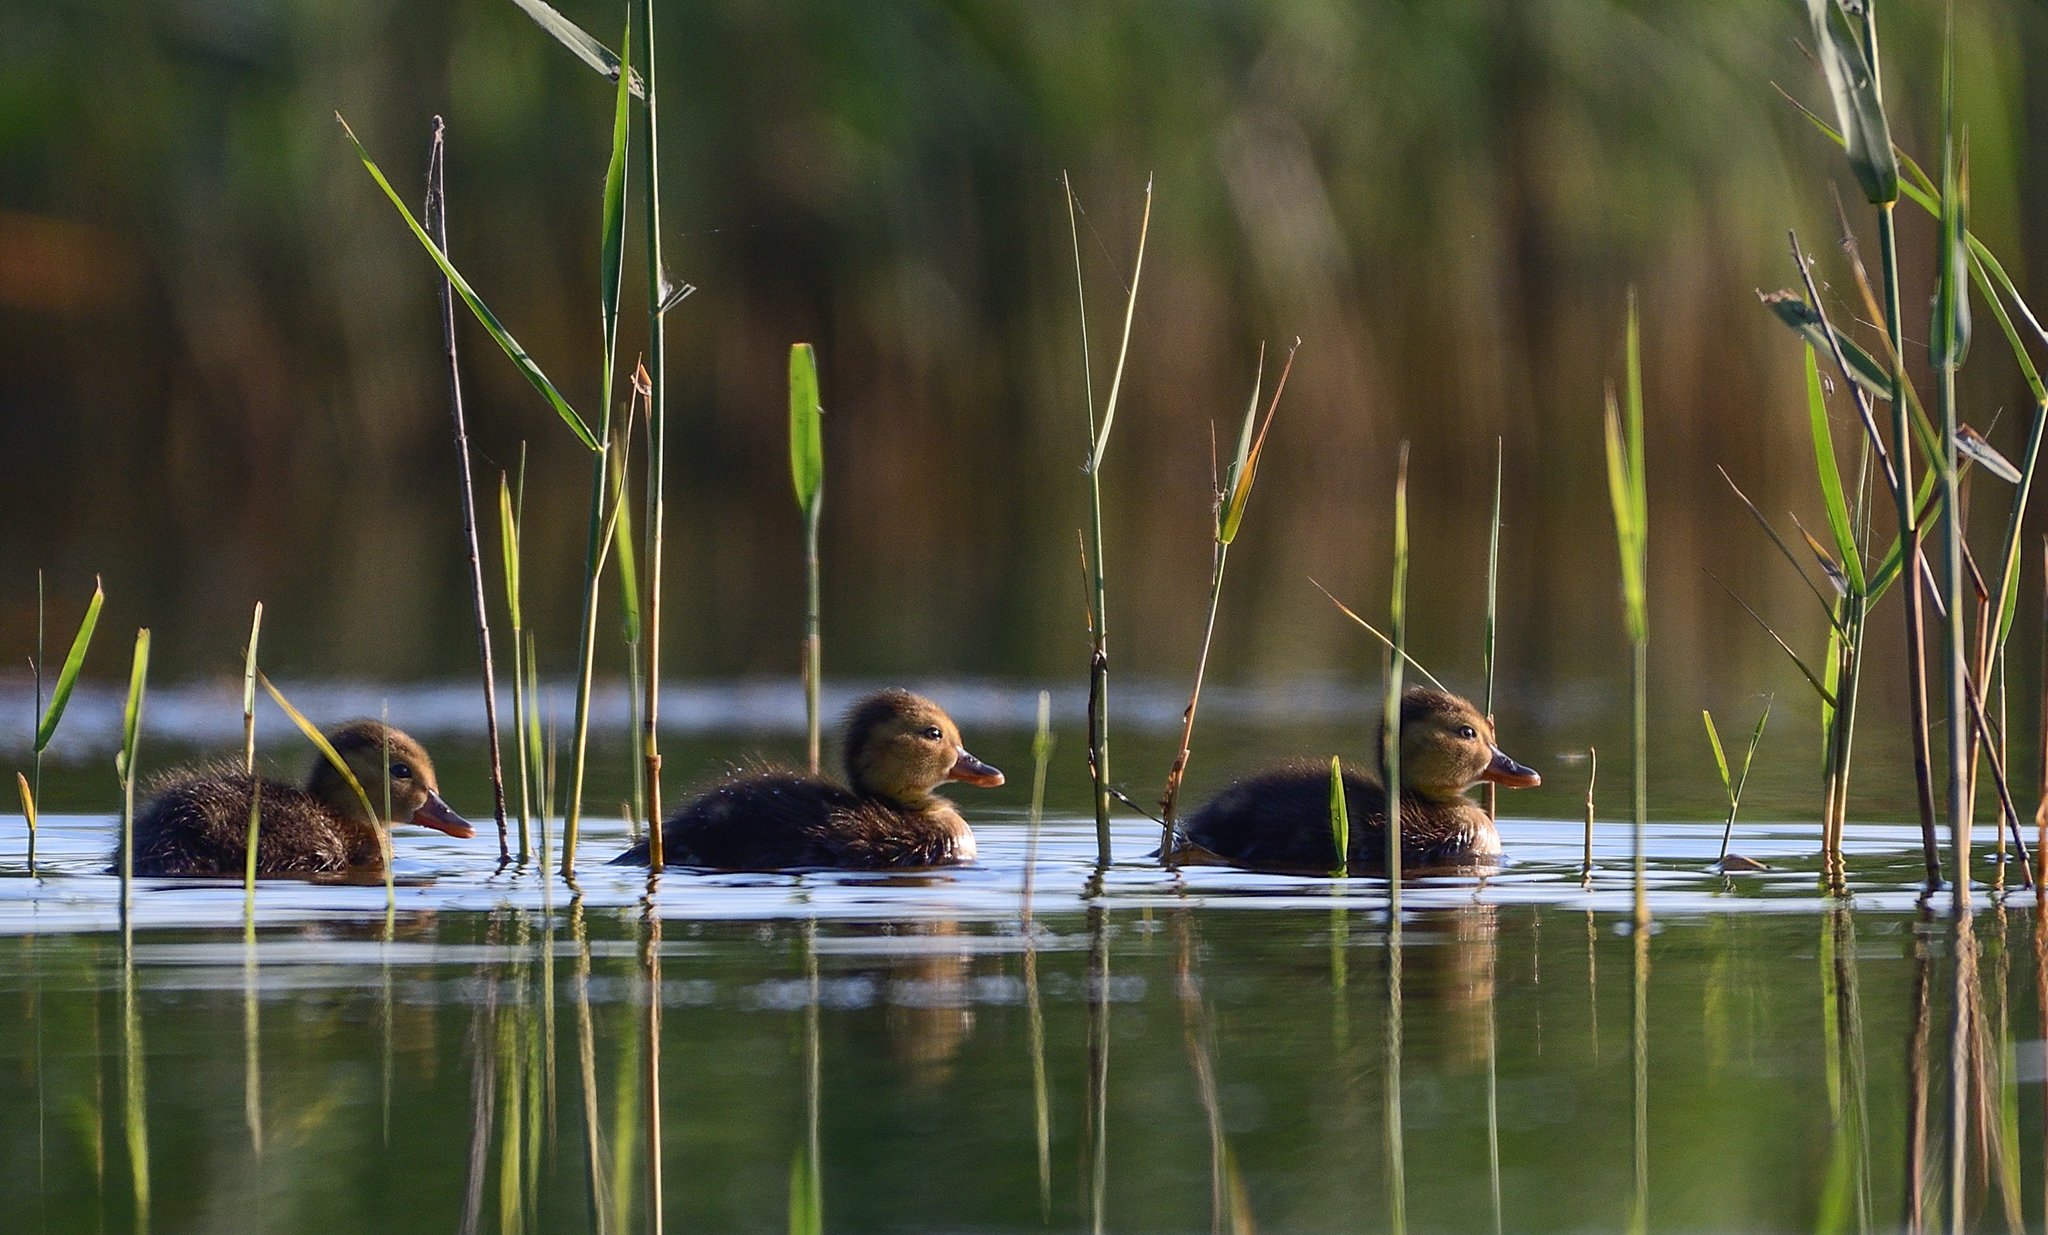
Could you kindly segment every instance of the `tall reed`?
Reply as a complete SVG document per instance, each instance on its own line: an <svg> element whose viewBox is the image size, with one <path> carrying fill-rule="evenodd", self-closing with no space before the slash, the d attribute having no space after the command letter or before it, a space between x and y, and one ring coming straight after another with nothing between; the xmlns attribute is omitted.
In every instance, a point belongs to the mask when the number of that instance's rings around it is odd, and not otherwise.
<svg viewBox="0 0 2048 1235"><path fill-rule="evenodd" d="M43 701L44 622L43 581L39 571L37 598L37 640L33 671L37 720L32 745L30 779L23 780L17 774L17 784L21 793L27 830L27 865L32 876L36 869L38 804L41 800L41 770L43 757L53 738L74 690L95 631L105 597L99 579L95 579L95 589L52 688L47 704Z"/></svg>
<svg viewBox="0 0 2048 1235"><path fill-rule="evenodd" d="M1483 642L1483 692L1482 711L1490 727L1494 726L1497 648L1499 560L1504 462L1504 438L1496 437L1496 470L1488 544L1486 603ZM1489 780L1484 787L1484 802L1489 818L1497 818L1498 785Z"/></svg>
<svg viewBox="0 0 2048 1235"><path fill-rule="evenodd" d="M1639 321L1634 291L1630 291L1625 338L1625 396L1619 404L1611 384L1606 395L1605 448L1609 494L1617 532L1625 618L1632 649L1632 722L1634 755L1633 812L1634 921L1640 929L1650 922L1645 885L1645 837L1647 810L1647 623L1648 513L1644 453Z"/></svg>
<svg viewBox="0 0 2048 1235"><path fill-rule="evenodd" d="M1184 712L1180 744L1162 796L1162 839L1159 853L1162 865L1171 865L1178 798L1189 755L1195 718L1212 643L1228 552L1241 527L1255 479L1263 447L1300 342L1298 337L1290 348L1263 423L1257 421L1265 352L1261 345L1257 372L1232 460L1219 483L1212 477L1212 572L1204 634L1189 702Z"/></svg>
<svg viewBox="0 0 2048 1235"><path fill-rule="evenodd" d="M573 877L585 779L591 690L594 668L598 609L604 563L609 552L624 492L611 492L611 455L630 444L630 425L622 441L614 442L611 429L611 405L616 369L620 288L623 274L626 178L630 128L630 74L621 71L616 82L610 152L603 189L600 265L599 313L603 329L598 444L593 456L586 555L584 600L579 629L579 661L569 789L564 823L560 870L565 878ZM621 61L631 63L631 27L629 22L621 47Z"/></svg>
<svg viewBox="0 0 2048 1235"><path fill-rule="evenodd" d="M522 441L517 491L503 470L500 474L499 499L500 541L505 600L511 628L515 747L518 753L519 825L518 859L523 863L532 857L531 829L533 810L533 795L539 784L536 743L529 740L530 720L536 701L526 688L529 670L528 637L524 629L521 578L521 512L523 501L526 446ZM546 799L542 794L543 814Z"/></svg>
<svg viewBox="0 0 2048 1235"><path fill-rule="evenodd" d="M646 486L646 661L645 700L640 719L646 807L650 840L650 871L658 873L663 867L661 766L658 736L661 671L661 630L664 557L666 439L665 325L668 312L693 290L688 284L670 284L663 252L659 132L656 83L654 0L642 0L637 9L642 57L644 139L641 145L644 245L647 305L647 388L645 396L648 459ZM630 81L631 67L621 63L619 72Z"/></svg>
<svg viewBox="0 0 2048 1235"><path fill-rule="evenodd" d="M1340 756L1333 755L1331 760L1330 779L1330 820L1336 861L1332 873L1334 878L1348 878L1349 871L1350 824Z"/></svg>
<svg viewBox="0 0 2048 1235"><path fill-rule="evenodd" d="M1971 325L1966 286L1961 272L1967 259L1963 244L1967 167L1958 158L1954 127L1955 51L1953 33L1953 5L1948 4L1941 105L1942 165L1937 294L1928 350L1934 377L1943 448L1935 460L1940 476L1942 555L1942 595L1946 616L1943 643L1948 725L1947 805L1954 866L1953 906L1961 914L1970 902L1970 808L1966 788L1969 757L1966 684L1967 667L1963 618L1964 540L1958 482L1956 376L1968 345Z"/></svg>
<svg viewBox="0 0 2048 1235"><path fill-rule="evenodd" d="M487 745L501 863L510 859L506 798L499 733L495 675L481 554L478 538L471 456L465 421L456 332L455 295L451 281L444 274L439 289L440 312L453 434L457 454L462 528L469 566L484 696ZM424 216L427 229L441 251L448 251L445 179L445 121L437 114L433 119Z"/></svg>
<svg viewBox="0 0 2048 1235"><path fill-rule="evenodd" d="M1390 601L1388 650L1383 663L1384 687L1379 757L1385 796L1385 855L1388 883L1390 935L1398 951L1401 906L1403 798L1401 772L1401 733L1406 621L1406 593L1409 553L1407 507L1409 445L1405 440L1400 444L1394 495L1393 543L1394 551Z"/></svg>
<svg viewBox="0 0 2048 1235"><path fill-rule="evenodd" d="M1097 836L1097 868L1104 871L1111 861L1108 681L1109 668L1106 611L1106 569L1104 558L1100 470L1113 425L1126 364L1152 206L1152 183L1148 177L1132 274L1129 281L1118 357L1099 426L1096 417L1078 230L1078 207L1069 176L1063 173L1073 247L1090 447L1086 470L1090 489L1091 517L1085 545L1089 579L1089 609L1092 644L1088 704L1089 755Z"/></svg>
<svg viewBox="0 0 2048 1235"><path fill-rule="evenodd" d="M819 537L824 469L820 391L814 347L808 343L792 344L789 357L789 450L793 485L804 528L806 603L802 652L802 678L806 704L807 763L810 773L816 776L820 767L820 699L822 664L820 621Z"/></svg>

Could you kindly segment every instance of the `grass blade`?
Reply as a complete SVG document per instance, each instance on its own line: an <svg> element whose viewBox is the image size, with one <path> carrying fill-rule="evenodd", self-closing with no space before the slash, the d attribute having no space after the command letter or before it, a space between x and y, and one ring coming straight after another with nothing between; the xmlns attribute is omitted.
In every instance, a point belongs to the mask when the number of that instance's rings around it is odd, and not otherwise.
<svg viewBox="0 0 2048 1235"><path fill-rule="evenodd" d="M587 64L608 78L619 79L624 59L542 0L513 0L534 22ZM643 89L639 74L628 70L626 75L631 95L642 96Z"/></svg>
<svg viewBox="0 0 2048 1235"><path fill-rule="evenodd" d="M477 319L526 378L547 400L567 426L589 450L600 450L600 442L531 356L501 323L415 218L341 115L336 112L336 117L367 171Z"/></svg>
<svg viewBox="0 0 2048 1235"><path fill-rule="evenodd" d="M822 410L814 347L808 343L792 344L789 359L789 443L791 472L797 503L806 513L821 492L823 479Z"/></svg>
<svg viewBox="0 0 2048 1235"><path fill-rule="evenodd" d="M792 344L789 360L789 437L792 480L804 525L805 542L806 592L802 672L806 701L807 761L813 775L819 771L821 756L821 704L822 649L820 627L821 594L819 540L824 465L822 437L822 409L814 348L809 343Z"/></svg>
<svg viewBox="0 0 2048 1235"><path fill-rule="evenodd" d="M1870 203L1887 204L1898 198L1900 175L1876 78L1857 38L1834 18L1835 0L1806 0L1818 56L1828 82L1851 168Z"/></svg>
<svg viewBox="0 0 2048 1235"><path fill-rule="evenodd" d="M1394 650L1394 641L1385 633L1375 627L1325 589L1311 577L1310 582L1348 618L1370 634L1389 650ZM1417 670L1438 689L1450 693L1449 689L1425 666L1402 648L1399 655L1405 664Z"/></svg>
<svg viewBox="0 0 2048 1235"><path fill-rule="evenodd" d="M1226 474L1219 506L1217 540L1225 546L1233 542L1240 528L1255 480L1263 448L1300 344L1298 336L1290 348L1256 437L1252 436L1253 418L1259 394L1259 381L1256 377L1251 403L1247 410L1236 456ZM1263 369L1263 349L1259 368Z"/></svg>
<svg viewBox="0 0 2048 1235"><path fill-rule="evenodd" d="M1733 793L1732 780L1728 764L1710 711L1702 708L1702 715L1705 728L1725 792Z"/></svg>
<svg viewBox="0 0 2048 1235"><path fill-rule="evenodd" d="M353 790L368 817L376 820L380 817L363 785L325 736L310 720L291 703L259 669L256 674L257 679L271 698ZM389 867L388 841L387 837L386 867Z"/></svg>
<svg viewBox="0 0 2048 1235"><path fill-rule="evenodd" d="M1859 595L1864 594L1866 582L1838 466L1814 347L1809 343L1805 350L1805 368L1810 426L1824 505L1836 548L1836 554L1848 590Z"/></svg>
<svg viewBox="0 0 2048 1235"><path fill-rule="evenodd" d="M1153 185L1148 177L1135 260L1128 291L1121 344L1097 437L1090 456L1089 469L1092 473L1098 471L1103 458L1113 425L1126 364L1137 295L1145 252L1153 194Z"/></svg>
<svg viewBox="0 0 2048 1235"><path fill-rule="evenodd" d="M38 725L33 748L35 754L40 755L49 745L71 697L92 639L104 600L102 587L96 578L95 589L54 686L51 696Z"/></svg>
<svg viewBox="0 0 2048 1235"><path fill-rule="evenodd" d="M1350 830L1347 805L1342 774L1341 757L1333 756L1331 762L1330 797L1330 814L1333 839L1337 860L1333 875L1339 878L1348 877L1348 851Z"/></svg>
<svg viewBox="0 0 2048 1235"><path fill-rule="evenodd" d="M117 771L122 782L123 798L120 838L120 872L121 920L125 931L132 915L133 851L134 843L134 790L136 778L136 756L144 707L150 648L150 630L142 627L138 632L133 655L129 687L123 714L122 745L117 758Z"/></svg>
<svg viewBox="0 0 2048 1235"><path fill-rule="evenodd" d="M1821 317L1801 295L1788 289L1762 294L1760 298L1765 307L1803 338L1812 347L1823 349L1828 347L1827 333ZM1872 398L1887 402L1891 396L1890 375L1868 351L1852 341L1837 334L1836 338L1848 365L1850 377Z"/></svg>
<svg viewBox="0 0 2048 1235"><path fill-rule="evenodd" d="M602 398L609 403L614 382L624 247L627 160L631 113L628 75L620 75L616 95L610 149L603 191L600 273L600 295L605 353L602 380ZM629 20L622 37L622 58L631 59L631 25Z"/></svg>

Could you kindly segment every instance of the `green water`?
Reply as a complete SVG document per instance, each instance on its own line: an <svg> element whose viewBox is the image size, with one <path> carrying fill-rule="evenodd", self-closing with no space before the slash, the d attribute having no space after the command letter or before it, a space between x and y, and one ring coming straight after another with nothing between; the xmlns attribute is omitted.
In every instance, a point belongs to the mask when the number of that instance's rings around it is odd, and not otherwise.
<svg viewBox="0 0 2048 1235"><path fill-rule="evenodd" d="M387 924L383 889L265 883L248 940L235 884L142 880L125 946L100 816L46 820L39 882L10 853L0 883L0 1126L10 1231L140 1230L135 1167L145 1161L151 1231L648 1230L647 1116L659 1110L667 1230L784 1230L814 1132L824 1230L1129 1230L1386 1228L1398 1193L1412 1230L1620 1230L1640 1205L1651 1229L1883 1230L1900 1226L1910 1176L1937 1228L1946 1226L1955 991L1968 993L1961 1042L1970 1105L1961 1179L1971 1222L2000 1227L2008 1195L2039 1223L2044 957L2030 893L2002 906L1983 889L1967 927L1917 910L1910 828L1851 828L1852 896L1832 903L1816 893L1809 828L1749 828L1745 849L1777 869L1731 881L1709 873L1717 829L1663 824L1651 830L1654 931L1640 952L1627 923L1626 828L1602 828L1592 881L1581 883L1576 824L1504 819L1513 862L1490 878L1411 882L1396 949L1378 883L1159 869L1143 858L1148 826L1119 828L1119 861L1092 895L1092 824L1063 816L1040 836L1025 919L1027 827L1014 809L977 814L981 863L919 876L748 876L587 868L575 889L438 835L401 837L398 911ZM623 842L619 823L596 823L585 852L608 855Z"/></svg>

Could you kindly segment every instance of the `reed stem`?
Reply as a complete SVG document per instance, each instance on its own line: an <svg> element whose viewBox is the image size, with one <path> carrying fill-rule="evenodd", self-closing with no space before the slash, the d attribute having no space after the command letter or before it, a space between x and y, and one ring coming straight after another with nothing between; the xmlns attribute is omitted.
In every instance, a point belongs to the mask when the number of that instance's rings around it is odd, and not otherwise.
<svg viewBox="0 0 2048 1235"><path fill-rule="evenodd" d="M1404 440L1399 448L1394 498L1394 552L1389 615L1389 646L1383 667L1384 681L1380 760L1385 801L1385 859L1388 882L1390 930L1398 941L1401 908L1403 795L1401 769L1403 672L1405 663L1405 618L1408 557L1407 494L1409 444ZM1398 948L1396 944L1396 971L1398 975Z"/></svg>
<svg viewBox="0 0 2048 1235"><path fill-rule="evenodd" d="M666 443L665 380L665 320L669 293L663 251L660 199L659 142L653 0L642 0L637 9L643 61L642 79L645 139L642 145L642 183L648 299L647 392L646 564L647 568L645 701L641 718L642 755L649 826L649 868L656 873L664 868L662 828L661 757L658 738L661 671L661 633Z"/></svg>
<svg viewBox="0 0 2048 1235"><path fill-rule="evenodd" d="M470 573L484 696L488 752L501 863L510 859L506 797L499 732L494 665L477 528L471 458L465 420L457 346L455 297L452 281L442 274L438 290L454 443L457 451L463 535ZM445 180L445 121L437 114L433 119L423 224L444 255L448 250Z"/></svg>

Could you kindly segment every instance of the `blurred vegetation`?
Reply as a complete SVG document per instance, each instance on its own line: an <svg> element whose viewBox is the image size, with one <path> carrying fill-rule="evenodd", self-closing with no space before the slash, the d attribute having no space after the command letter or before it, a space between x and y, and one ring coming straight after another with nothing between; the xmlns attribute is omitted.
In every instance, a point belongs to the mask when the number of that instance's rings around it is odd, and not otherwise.
<svg viewBox="0 0 2048 1235"><path fill-rule="evenodd" d="M1742 579L1752 604L1782 618L1802 603L1711 469L1723 463L1764 507L1812 517L1799 351L1752 295L1791 282L1786 228L1822 246L1837 230L1824 182L1842 160L1771 88L1823 101L1795 7L1766 0L1427 4L1333 0L1068 7L939 0L761 5L721 0L663 10L664 176L671 266L701 290L671 317L670 662L677 674L796 673L801 617L800 525L784 488L784 358L793 339L818 343L834 499L823 518L835 674L1048 674L1078 682L1087 656L1074 534L1083 519L1081 370L1059 170L1073 169L1097 308L1113 303L1146 174L1159 188L1107 511L1119 672L1186 677L1201 636L1212 423L1235 416L1260 341L1306 340L1216 637L1221 681L1329 671L1367 678L1379 655L1316 596L1305 575L1356 601L1383 589L1394 443L1414 440L1412 649L1455 685L1477 689L1493 438L1507 439L1500 629L1503 725L1618 712L1621 633L1600 476L1599 409L1626 286L1641 288L1652 497L1653 700L1668 725L1787 681L1787 667L1699 568ZM33 643L33 569L51 569L52 621L103 572L111 626L153 625L165 677L233 673L249 602L267 601L266 660L282 674L453 678L473 663L431 269L363 177L330 118L342 109L403 191L418 190L431 114L448 116L451 248L465 272L580 406L595 401L597 225L610 92L505 0L438 5L54 0L0 15L0 645L14 665ZM1959 10L1962 115L1971 129L1973 224L2039 304L2048 288L2047 168L2048 9L2011 0ZM520 377L472 331L465 359L481 485L533 442L526 525L527 607L549 671L567 670L583 529L582 459ZM1902 146L1929 155L1940 15L1887 4L1887 85ZM2025 405L2008 365L1965 370L1966 420ZM1909 317L1932 280L1933 224L1902 215ZM614 7L574 0L563 11L596 32L617 30ZM1876 716L1897 674L1871 669Z"/></svg>

